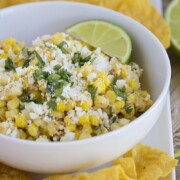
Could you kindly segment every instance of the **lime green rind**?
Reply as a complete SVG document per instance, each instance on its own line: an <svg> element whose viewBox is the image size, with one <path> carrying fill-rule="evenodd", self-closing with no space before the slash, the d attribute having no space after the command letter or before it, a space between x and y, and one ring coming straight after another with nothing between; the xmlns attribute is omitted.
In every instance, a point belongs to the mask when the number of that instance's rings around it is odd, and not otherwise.
<svg viewBox="0 0 180 180"><path fill-rule="evenodd" d="M67 28L65 31L76 38L88 43L95 48L100 47L104 53L110 56L117 57L123 63L128 63L132 52L132 45L131 40L125 30L120 26L111 22L110 22L103 20L96 19L92 20L89 20L81 21ZM116 40L118 39L120 40L121 36L125 43L123 47L122 46L122 42ZM120 53L120 48L122 51L124 47L124 54ZM105 32L104 29L108 29ZM91 36L88 34L92 34Z"/></svg>
<svg viewBox="0 0 180 180"><path fill-rule="evenodd" d="M171 29L171 34L172 32L171 39L171 45L172 49L176 55L180 56L180 0L175 0L171 2L166 10L165 14L165 18L168 24L170 25Z"/></svg>

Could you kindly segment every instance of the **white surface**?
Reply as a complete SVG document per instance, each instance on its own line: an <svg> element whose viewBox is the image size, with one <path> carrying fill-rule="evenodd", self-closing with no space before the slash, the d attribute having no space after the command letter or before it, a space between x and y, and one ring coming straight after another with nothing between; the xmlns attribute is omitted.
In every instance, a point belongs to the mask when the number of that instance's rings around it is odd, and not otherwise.
<svg viewBox="0 0 180 180"><path fill-rule="evenodd" d="M70 171L74 171L83 168L92 167L109 161L119 156L136 144L146 135L155 123L163 107L167 93L170 77L169 59L164 49L158 40L148 31L143 27L134 21L118 13L98 7L76 4L71 5L66 3L46 3L42 4L38 3L35 5L24 5L13 8L9 8L0 12L0 25L1 29L0 40L9 36L14 36L15 38L29 42L38 35L53 33L57 31L61 31L69 25L79 20L90 18L103 18L124 26L128 31L132 38L134 51L133 58L146 70L142 79L143 83L150 92L155 100L158 97L164 86L165 87L162 94L151 108L139 118L135 121L120 129L99 137L74 142L64 143L55 143L51 144L47 143L37 143L15 139L0 135L0 161L21 169L41 172ZM157 59L161 59L161 61L157 61Z"/></svg>

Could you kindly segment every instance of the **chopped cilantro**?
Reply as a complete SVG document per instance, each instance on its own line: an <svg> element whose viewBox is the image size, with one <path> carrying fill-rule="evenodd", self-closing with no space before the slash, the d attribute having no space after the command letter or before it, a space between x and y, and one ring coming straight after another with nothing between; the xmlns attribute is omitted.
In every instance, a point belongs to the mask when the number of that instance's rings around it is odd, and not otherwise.
<svg viewBox="0 0 180 180"><path fill-rule="evenodd" d="M111 118L113 114L112 113L112 106L110 106L109 109L109 115Z"/></svg>
<svg viewBox="0 0 180 180"><path fill-rule="evenodd" d="M22 65L23 68L28 67L31 60L30 58L29 58L25 60L23 66Z"/></svg>
<svg viewBox="0 0 180 180"><path fill-rule="evenodd" d="M55 65L53 69L56 71L58 71L61 67L62 66L58 64L56 65Z"/></svg>
<svg viewBox="0 0 180 180"><path fill-rule="evenodd" d="M111 119L111 123L114 123L118 118L118 116L116 115L112 115Z"/></svg>
<svg viewBox="0 0 180 180"><path fill-rule="evenodd" d="M38 53L39 52L35 51L35 54L37 58L39 63L38 62L38 67L41 68L43 68L45 65L45 63L41 57Z"/></svg>
<svg viewBox="0 0 180 180"><path fill-rule="evenodd" d="M47 92L50 93L54 93L54 90L53 83L49 83L48 81L46 88Z"/></svg>
<svg viewBox="0 0 180 180"><path fill-rule="evenodd" d="M117 96L121 97L125 100L127 100L127 95L125 91L125 87L124 86L122 90L120 90L115 86L113 84L112 89L116 94Z"/></svg>
<svg viewBox="0 0 180 180"><path fill-rule="evenodd" d="M61 97L62 96L63 88L62 86L61 88L55 89L55 96L57 97Z"/></svg>
<svg viewBox="0 0 180 180"><path fill-rule="evenodd" d="M68 54L68 51L63 47L68 45L67 44L65 41L62 41L61 43L56 46L60 49L61 49L62 53L64 54Z"/></svg>
<svg viewBox="0 0 180 180"><path fill-rule="evenodd" d="M77 52L75 52L73 57L72 60L73 65L74 64L78 63L80 65L78 66L83 66L86 62L91 61L91 55L90 55L83 59L81 56L81 54L78 50Z"/></svg>
<svg viewBox="0 0 180 180"><path fill-rule="evenodd" d="M29 55L28 50L28 48L24 47L21 52L22 56L27 57Z"/></svg>
<svg viewBox="0 0 180 180"><path fill-rule="evenodd" d="M87 91L88 89L88 91L91 95L92 101L94 101L96 92L97 92L97 87L95 87L92 85L88 85Z"/></svg>
<svg viewBox="0 0 180 180"><path fill-rule="evenodd" d="M15 71L15 68L13 62L10 58L8 58L5 60L5 64L4 68L7 70L11 70Z"/></svg>
<svg viewBox="0 0 180 180"><path fill-rule="evenodd" d="M55 111L57 107L57 103L53 100L51 100L47 102L47 106L53 110Z"/></svg>
<svg viewBox="0 0 180 180"><path fill-rule="evenodd" d="M96 131L102 128L100 127L103 125L99 124L98 126L92 126L92 128Z"/></svg>
<svg viewBox="0 0 180 180"><path fill-rule="evenodd" d="M134 109L130 106L129 106L125 109L126 113L130 114L133 110Z"/></svg>
<svg viewBox="0 0 180 180"><path fill-rule="evenodd" d="M35 72L33 74L34 79L37 80L45 79L45 81L48 77L49 73L45 71L40 70L42 69L39 69L35 70Z"/></svg>
<svg viewBox="0 0 180 180"><path fill-rule="evenodd" d="M113 80L112 84L115 85L118 79L118 76L116 74L113 79Z"/></svg>
<svg viewBox="0 0 180 180"><path fill-rule="evenodd" d="M54 81L54 83L58 81L58 79L59 81L61 77L59 76L61 75L55 74L49 74L48 77L48 82L53 83Z"/></svg>
<svg viewBox="0 0 180 180"><path fill-rule="evenodd" d="M74 55L72 59L72 63L74 64L78 63L82 60L81 53L78 51L74 53Z"/></svg>
<svg viewBox="0 0 180 180"><path fill-rule="evenodd" d="M58 73L59 76L60 74L60 78L68 82L70 82L70 79L71 73L70 73L65 69L59 69L57 73Z"/></svg>
<svg viewBox="0 0 180 180"><path fill-rule="evenodd" d="M41 102L36 98L31 99L29 94L28 91L24 90L21 96L19 96L19 99L23 102L33 102L37 104Z"/></svg>

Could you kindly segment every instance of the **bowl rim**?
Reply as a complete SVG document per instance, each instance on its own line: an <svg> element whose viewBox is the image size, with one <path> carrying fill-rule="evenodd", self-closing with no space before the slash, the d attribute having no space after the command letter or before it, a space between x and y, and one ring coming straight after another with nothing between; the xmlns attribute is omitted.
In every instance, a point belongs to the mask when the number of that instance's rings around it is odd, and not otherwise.
<svg viewBox="0 0 180 180"><path fill-rule="evenodd" d="M137 118L132 122L122 127L104 134L85 139L69 141L47 142L40 142L21 139L7 136L7 135L0 134L0 139L14 143L28 145L36 146L37 147L41 146L43 147L47 147L66 146L64 147L73 146L71 145L76 146L89 143L96 141L100 141L105 138L112 137L116 134L121 133L119 132L127 131L125 130L132 127L132 126L140 124L144 119L144 117L145 117L152 113L152 112L161 102L167 94L167 93L169 89L171 74L171 69L170 62L169 58L165 49L161 43L153 33L141 24L135 20L119 12L106 8L90 4L81 3L77 2L63 1L56 1L52 0L54 1L34 2L27 3L15 5L1 9L0 12L0 19L5 14L7 14L15 9L17 11L21 10L21 9L29 7L33 8L33 6L38 7L53 5L56 6L56 5L61 6L74 6L74 8L78 7L85 8L92 8L98 11L98 10L105 11L110 14L114 16L121 16L123 19L131 22L132 26L139 26L139 28L146 32L148 36L152 36L151 37L155 43L160 49L162 53L167 73L166 74L166 81L161 92L159 97L155 100L152 106L145 112Z"/></svg>

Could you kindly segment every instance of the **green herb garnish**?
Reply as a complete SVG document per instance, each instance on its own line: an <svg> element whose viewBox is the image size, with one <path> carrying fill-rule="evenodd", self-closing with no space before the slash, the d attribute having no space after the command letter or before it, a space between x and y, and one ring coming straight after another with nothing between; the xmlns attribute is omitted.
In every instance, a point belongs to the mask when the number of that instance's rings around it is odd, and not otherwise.
<svg viewBox="0 0 180 180"><path fill-rule="evenodd" d="M115 85L118 79L118 76L116 74L113 79L113 80L112 84Z"/></svg>
<svg viewBox="0 0 180 180"><path fill-rule="evenodd" d="M7 70L11 70L15 71L15 68L13 62L10 58L8 58L5 60L5 64L4 68Z"/></svg>
<svg viewBox="0 0 180 180"><path fill-rule="evenodd" d="M113 84L112 89L116 94L118 96L122 98L126 101L127 99L127 95L125 91L125 87L124 87L120 90L115 86Z"/></svg>
<svg viewBox="0 0 180 180"><path fill-rule="evenodd" d="M62 53L64 54L68 54L68 51L64 48L65 44L67 47L67 43L64 41L61 42L61 43L56 46L60 49L61 49Z"/></svg>
<svg viewBox="0 0 180 180"><path fill-rule="evenodd" d="M41 68L43 68L45 65L45 63L41 57L37 52L36 50L35 53L35 54L37 58L39 63L38 62L38 67Z"/></svg>
<svg viewBox="0 0 180 180"><path fill-rule="evenodd" d="M116 115L112 115L111 119L111 123L114 123L118 118L118 116Z"/></svg>
<svg viewBox="0 0 180 180"><path fill-rule="evenodd" d="M70 82L71 73L70 73L65 69L59 69L57 73L58 73L59 76L60 74L60 78L68 82Z"/></svg>
<svg viewBox="0 0 180 180"><path fill-rule="evenodd" d="M109 115L111 118L113 114L112 113L112 106L110 106L109 109Z"/></svg>
<svg viewBox="0 0 180 180"><path fill-rule="evenodd" d="M88 85L87 91L88 89L88 91L91 95L92 101L94 101L97 90L97 87L95 87L92 85Z"/></svg>
<svg viewBox="0 0 180 180"><path fill-rule="evenodd" d="M38 104L41 102L36 98L31 99L29 94L25 89L20 97L19 95L19 99L23 102L33 102L37 104Z"/></svg>
<svg viewBox="0 0 180 180"><path fill-rule="evenodd" d="M48 77L48 82L53 83L54 83L61 79L60 75L56 74L49 74Z"/></svg>
<svg viewBox="0 0 180 180"><path fill-rule="evenodd" d="M98 126L92 126L92 128L96 131L102 128L100 127L103 125L99 124Z"/></svg>
<svg viewBox="0 0 180 180"><path fill-rule="evenodd" d="M130 114L133 110L134 109L130 106L129 106L125 109L126 113Z"/></svg>
<svg viewBox="0 0 180 180"><path fill-rule="evenodd" d="M62 66L58 64L56 65L55 65L53 69L56 71L58 71L61 67Z"/></svg>
<svg viewBox="0 0 180 180"><path fill-rule="evenodd" d="M30 58L29 58L25 60L23 66L22 65L23 68L28 67L31 60Z"/></svg>
<svg viewBox="0 0 180 180"><path fill-rule="evenodd" d="M39 80L44 79L45 81L48 77L49 73L45 71L40 70L42 69L38 69L34 71L36 72L33 73L33 76L35 80Z"/></svg>
<svg viewBox="0 0 180 180"><path fill-rule="evenodd" d="M75 52L73 57L72 60L73 65L74 64L78 63L80 65L78 66L83 66L86 62L91 61L91 55L90 55L83 59L81 56L81 54L78 50L77 52Z"/></svg>
<svg viewBox="0 0 180 180"><path fill-rule="evenodd" d="M57 103L53 100L51 100L47 102L47 106L53 110L55 111L57 107Z"/></svg>
<svg viewBox="0 0 180 180"><path fill-rule="evenodd" d="M78 51L74 53L74 55L72 59L72 63L74 64L78 63L82 60L81 53Z"/></svg>
<svg viewBox="0 0 180 180"><path fill-rule="evenodd" d="M21 52L22 56L27 57L29 55L28 50L28 48L24 47Z"/></svg>

